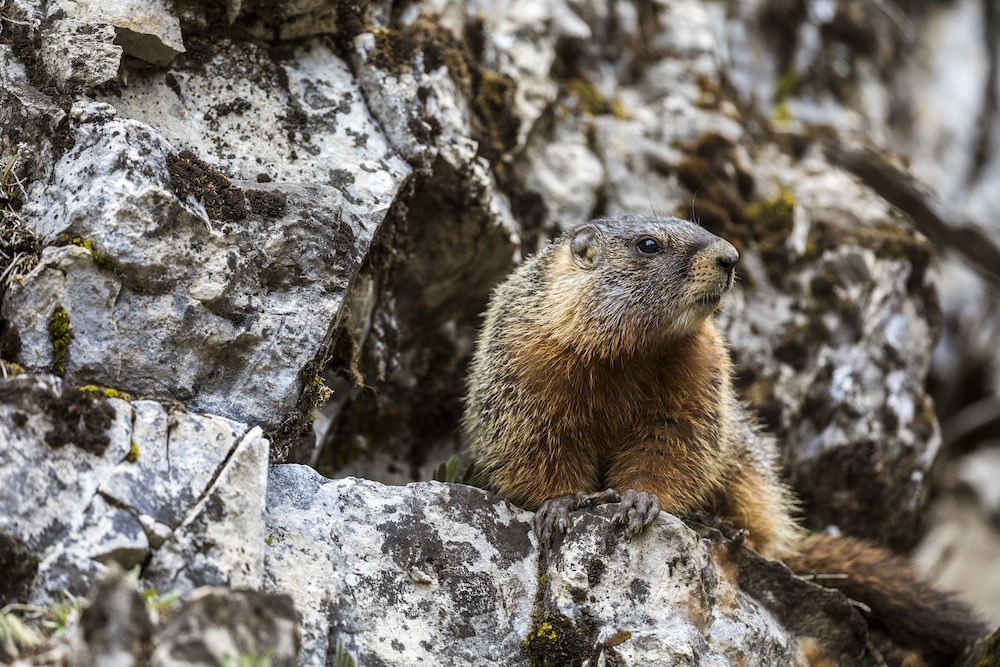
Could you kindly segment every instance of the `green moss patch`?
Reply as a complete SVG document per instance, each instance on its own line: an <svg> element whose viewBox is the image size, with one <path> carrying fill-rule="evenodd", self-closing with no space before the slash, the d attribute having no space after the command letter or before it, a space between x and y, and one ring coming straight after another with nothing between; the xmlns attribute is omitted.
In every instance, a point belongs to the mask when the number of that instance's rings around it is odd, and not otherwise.
<svg viewBox="0 0 1000 667"><path fill-rule="evenodd" d="M130 447L129 451L124 458L124 460L130 463L134 463L138 462L140 456L140 452L137 444L134 439L130 439Z"/></svg>
<svg viewBox="0 0 1000 667"><path fill-rule="evenodd" d="M567 92L575 97L580 103L584 110L595 116L611 114L620 119L624 119L626 115L622 106L618 100L608 100L589 79L582 75L564 81L563 86Z"/></svg>
<svg viewBox="0 0 1000 667"><path fill-rule="evenodd" d="M563 614L546 615L539 611L532 614L532 625L521 645L522 654L526 656L531 667L579 667L586 661L595 666L603 653L607 665L620 665L615 647L631 638L632 632L622 631L616 633L603 642L594 643L592 637L593 629L589 627L579 627Z"/></svg>
<svg viewBox="0 0 1000 667"><path fill-rule="evenodd" d="M48 329L53 346L53 355L52 372L61 377L65 375L65 362L72 334L69 316L63 306L58 306L53 312L48 322Z"/></svg>
<svg viewBox="0 0 1000 667"><path fill-rule="evenodd" d="M775 284L779 284L791 262L791 257L786 244L794 225L794 213L795 201L790 191L783 189L777 196L760 200L749 205L744 209L741 216L754 236L770 280Z"/></svg>
<svg viewBox="0 0 1000 667"><path fill-rule="evenodd" d="M396 75L405 73L409 71L409 62L417 48L411 37L403 31L399 30L379 28L372 31L375 41L375 49L368 58L369 62L379 68Z"/></svg>
<svg viewBox="0 0 1000 667"><path fill-rule="evenodd" d="M484 157L493 165L495 170L499 168L499 161L503 154L515 146L521 119L513 112L516 84L510 76L488 72L484 70L474 70L473 75L473 85L474 93L471 106L477 120L472 137L479 142L479 154Z"/></svg>
<svg viewBox="0 0 1000 667"><path fill-rule="evenodd" d="M286 462L289 450L297 443L299 438L309 427L316 417L315 410L320 409L334 392L324 384L322 374L330 358L325 357L318 361L314 360L307 363L303 370L304 386L295 407L275 429L265 434L270 442L270 459L273 464Z"/></svg>
<svg viewBox="0 0 1000 667"><path fill-rule="evenodd" d="M87 249L92 255L95 263L98 267L108 270L112 268L109 260L107 256L97 250L91 240L82 237L69 234L60 234L52 244L53 246L58 247L69 245L74 245Z"/></svg>
<svg viewBox="0 0 1000 667"><path fill-rule="evenodd" d="M100 387L96 385L85 385L78 388L82 391L90 393L92 395L102 397L106 399L115 398L121 399L127 401L131 401L132 397L130 394L110 388Z"/></svg>

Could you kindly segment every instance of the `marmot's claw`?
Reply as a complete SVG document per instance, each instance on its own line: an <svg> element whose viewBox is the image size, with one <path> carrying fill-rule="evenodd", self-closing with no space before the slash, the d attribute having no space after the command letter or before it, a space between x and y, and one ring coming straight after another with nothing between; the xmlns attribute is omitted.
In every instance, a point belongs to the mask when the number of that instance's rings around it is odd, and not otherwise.
<svg viewBox="0 0 1000 667"><path fill-rule="evenodd" d="M609 488L603 491L590 494L579 494L581 507L585 506L591 508L602 504L620 502L621 498L620 494L614 489Z"/></svg>
<svg viewBox="0 0 1000 667"><path fill-rule="evenodd" d="M542 543L550 546L553 532L564 533L568 527L569 521L568 513L580 507L585 494L579 493L573 495L567 495L549 499L543 502L535 514L534 521L536 535Z"/></svg>
<svg viewBox="0 0 1000 667"><path fill-rule="evenodd" d="M657 494L651 494L652 499L652 503L646 515L646 517L643 523L643 529L644 529L653 523L657 518L661 510L661 501Z"/></svg>
<svg viewBox="0 0 1000 667"><path fill-rule="evenodd" d="M629 523L628 532L633 535L638 534L656 519L661 509L661 502L656 494L651 494L645 491L639 491L629 488L621 496L621 505L618 511L613 517L614 523ZM634 510L634 517L629 521L628 517L630 510Z"/></svg>

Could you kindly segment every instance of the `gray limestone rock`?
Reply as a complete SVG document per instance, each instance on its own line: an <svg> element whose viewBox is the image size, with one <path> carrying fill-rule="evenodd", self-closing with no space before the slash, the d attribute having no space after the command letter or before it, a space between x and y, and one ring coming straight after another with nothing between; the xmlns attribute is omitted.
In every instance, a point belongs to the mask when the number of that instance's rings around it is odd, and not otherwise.
<svg viewBox="0 0 1000 667"><path fill-rule="evenodd" d="M146 663L152 650L154 628L145 601L120 567L114 565L92 589L81 611L79 620L68 633L70 648L67 664L71 667L129 667Z"/></svg>
<svg viewBox="0 0 1000 667"><path fill-rule="evenodd" d="M130 403L134 413L132 435L136 450L136 460L120 462L100 488L101 494L120 503L125 503L140 515L140 521L151 526L157 521L173 530L184 520L194 503L199 500L238 446L247 429L246 425L220 417L195 415L174 410L170 411L155 401L141 400Z"/></svg>
<svg viewBox="0 0 1000 667"><path fill-rule="evenodd" d="M817 650L844 665L861 664L868 638L865 622L840 593L798 579L786 568L724 538L718 531L693 523L687 525L672 515L661 516L653 529L629 540L622 527L611 522L612 508L605 507L573 515L565 536L556 539L545 560L539 605L545 620L535 614L528 654L536 657L572 647L596 661L601 654L608 663L702 665L731 664L746 660L751 664L770 665L795 664ZM557 641L547 640L544 622L556 630Z"/></svg>
<svg viewBox="0 0 1000 667"><path fill-rule="evenodd" d="M116 44L116 32L114 27L103 21L91 21L75 12L69 14L64 7L80 6L78 3L54 2L48 8L46 29L41 31L41 45L39 57L48 75L61 87L79 86L96 87L116 81L123 50L121 46Z"/></svg>
<svg viewBox="0 0 1000 667"><path fill-rule="evenodd" d="M299 648L299 641L295 611L288 595L269 595L255 592L203 587L195 590L188 596L182 608L168 622L158 635L159 643L149 663L153 667L212 667L230 664L267 664L276 667L293 667L299 663L296 659Z"/></svg>
<svg viewBox="0 0 1000 667"><path fill-rule="evenodd" d="M21 157L17 172L22 180L30 180L34 171L52 160L50 140L67 118L67 112L53 104L51 99L30 85L24 63L14 56L10 45L0 45L0 121L5 128L20 128L16 133L0 132L0 144L6 159L18 153Z"/></svg>
<svg viewBox="0 0 1000 667"><path fill-rule="evenodd" d="M250 213L245 221L211 221L194 201L181 202L172 191L166 161L172 149L154 130L133 120L113 120L82 124L76 145L56 167L56 180L22 213L48 241L63 233L85 240L95 252L76 246L47 249L42 261L23 283L8 288L2 311L6 320L21 332L23 364L30 370L48 370L53 356L46 324L54 309L61 305L69 315L73 336L66 359L66 377L77 383L117 387L141 395L182 400L194 409L273 426L294 406L303 383L299 371L320 352L329 328L339 313L345 292L375 229L371 223L352 214L340 191L327 185L275 184L288 206L278 219L264 213ZM114 218L113 227L102 222Z"/></svg>
<svg viewBox="0 0 1000 667"><path fill-rule="evenodd" d="M203 498L191 508L184 521L157 551L144 571L144 577L162 591L178 590L185 593L199 586L212 585L236 588L259 589L263 578L265 541L264 516L264 501L267 482L268 441L263 437L260 428L256 427L245 434L235 447L222 469L202 493ZM202 445L198 440L190 438L188 447Z"/></svg>
<svg viewBox="0 0 1000 667"><path fill-rule="evenodd" d="M101 495L95 495L83 516L80 527L54 543L43 552L32 585L31 601L41 606L62 598L64 594L83 595L106 574L109 566L129 568L142 564L150 555L150 544L143 526L129 510L108 503Z"/></svg>
<svg viewBox="0 0 1000 667"><path fill-rule="evenodd" d="M866 645L864 623L841 594L795 579L787 569L723 539L717 532L702 528L705 538L666 514L642 536L630 541L610 522L611 508L574 514L568 533L542 554L529 527L531 515L486 492L466 486L424 482L396 488L358 479L327 480L303 465L274 466L269 474L265 590L292 595L302 630L301 665L327 665L339 639L358 664L516 664L528 655L571 654L578 659L619 656L629 664L711 665L743 659L755 664L791 664L816 644L845 664L856 664Z"/></svg>
<svg viewBox="0 0 1000 667"><path fill-rule="evenodd" d="M97 492L99 485L128 453L131 421L127 402L115 399L108 401L92 399L52 376L19 376L0 381L0 487L0 531L17 540L34 553L40 554L83 525L86 512Z"/></svg>
<svg viewBox="0 0 1000 667"><path fill-rule="evenodd" d="M112 564L127 568L153 561L147 572L164 592L179 588L186 591L207 582L259 588L263 573L264 525L263 521L268 445L260 430L221 417L196 415L146 400L129 403L120 399L94 399L54 376L20 376L0 381L0 559L13 579L0 587L0 594L46 604L65 593L83 595Z"/></svg>
<svg viewBox="0 0 1000 667"><path fill-rule="evenodd" d="M394 487L358 479L328 480L306 466L290 464L272 467L269 475L266 520L270 542L265 553L265 591L292 594L300 621L302 640L301 665L325 665L340 639L357 664L411 664L422 660L448 664L509 662L518 656L518 645L527 632L535 588L537 551L527 530L527 514L477 489L433 483Z"/></svg>

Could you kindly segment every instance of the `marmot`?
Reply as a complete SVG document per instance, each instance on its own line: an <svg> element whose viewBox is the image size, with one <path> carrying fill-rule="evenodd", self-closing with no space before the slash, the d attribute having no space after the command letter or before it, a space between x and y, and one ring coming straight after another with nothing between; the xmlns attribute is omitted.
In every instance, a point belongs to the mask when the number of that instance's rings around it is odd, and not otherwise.
<svg viewBox="0 0 1000 667"><path fill-rule="evenodd" d="M920 651L929 664L946 664L986 630L967 607L929 586L901 558L852 538L808 537L792 517L796 499L778 477L774 439L761 432L735 396L728 348L712 317L734 282L735 247L693 223L673 218L627 216L581 224L535 254L494 291L470 370L463 425L481 478L489 488L524 508L536 511L535 527L543 542L566 527L569 511L601 502L622 501L614 520L629 523L628 530L635 534L653 522L661 509L680 516L702 511L732 523L762 556L783 559L794 571L849 575L834 585L872 608L871 616L899 644Z"/></svg>

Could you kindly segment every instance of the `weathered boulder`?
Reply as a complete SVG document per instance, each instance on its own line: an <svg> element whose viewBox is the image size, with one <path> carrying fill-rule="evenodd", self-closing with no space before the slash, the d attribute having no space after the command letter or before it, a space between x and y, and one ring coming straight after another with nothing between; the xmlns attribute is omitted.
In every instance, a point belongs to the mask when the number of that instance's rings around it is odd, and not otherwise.
<svg viewBox="0 0 1000 667"><path fill-rule="evenodd" d="M359 664L515 664L527 658L541 664L544 656L567 655L574 661L618 656L627 664L715 664L740 657L756 664L789 664L818 645L843 664L858 664L867 640L863 621L841 594L794 578L784 566L763 559L705 527L703 536L667 514L640 537L630 540L610 522L611 508L574 514L568 531L551 550L540 551L529 525L531 516L493 495L471 487L430 482L394 487L352 478L330 481L304 465L273 466L269 475L265 590L292 594L303 632L300 665L326 665L340 640Z"/></svg>
<svg viewBox="0 0 1000 667"><path fill-rule="evenodd" d="M264 543L262 518L268 445L260 430L217 417L191 414L150 401L95 398L54 376L21 376L0 381L0 518L0 539L6 546L4 569L12 577L3 587L4 599L25 596L44 604L64 593L79 595L87 592L112 562L126 568L145 564L155 551L159 556L149 571L163 581L163 590L219 583L256 588L260 585ZM199 555L211 556L211 566L197 567ZM193 538L191 525L202 526Z"/></svg>
<svg viewBox="0 0 1000 667"><path fill-rule="evenodd" d="M177 613L167 622L158 636L159 644L149 664L155 667L211 667L215 665L240 664L250 660L252 664L269 664L275 667L293 667L298 664L299 639L295 612L287 595L269 595L251 591L203 587L194 590Z"/></svg>
<svg viewBox="0 0 1000 667"><path fill-rule="evenodd" d="M75 147L63 156L51 184L20 213L47 240L70 238L86 245L49 248L34 271L7 291L2 314L22 338L21 361L28 370L47 370L56 364L48 322L59 306L67 313L73 335L58 366L75 383L117 387L148 396L183 400L196 409L268 425L276 425L295 404L302 386L301 370L317 355L375 229L348 211L341 191L329 186L272 184L270 195L281 202L280 211L253 212L237 226L235 217L212 222L194 201L187 205L171 191L180 186L168 170L169 145L147 125L106 117L81 125Z"/></svg>

